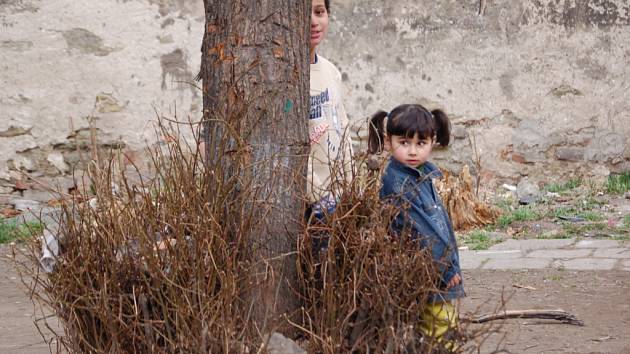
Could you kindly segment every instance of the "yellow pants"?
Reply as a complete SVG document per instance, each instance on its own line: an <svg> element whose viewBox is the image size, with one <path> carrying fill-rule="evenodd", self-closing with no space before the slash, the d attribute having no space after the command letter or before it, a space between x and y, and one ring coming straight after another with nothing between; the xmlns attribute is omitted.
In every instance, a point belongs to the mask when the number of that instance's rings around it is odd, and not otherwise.
<svg viewBox="0 0 630 354"><path fill-rule="evenodd" d="M451 302L444 302L442 303L428 303L425 308L423 314L422 312L420 329L423 334L429 338L432 338L441 343L444 342L445 347L450 350L456 350L456 345L452 340L443 338L449 329L454 329L457 327L458 317L457 307Z"/></svg>

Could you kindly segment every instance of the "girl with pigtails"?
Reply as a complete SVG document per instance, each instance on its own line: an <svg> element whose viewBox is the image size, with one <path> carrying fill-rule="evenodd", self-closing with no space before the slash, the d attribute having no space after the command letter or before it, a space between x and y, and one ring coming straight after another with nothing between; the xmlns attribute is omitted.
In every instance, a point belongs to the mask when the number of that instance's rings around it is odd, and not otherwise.
<svg viewBox="0 0 630 354"><path fill-rule="evenodd" d="M447 146L450 141L450 120L442 110L429 111L421 105L413 104L405 104L397 107L390 112L379 111L370 119L369 136L369 153L379 153L385 148L391 155L383 175L380 195L383 200L400 208L392 224L392 230L397 233L409 232L413 240L417 240L421 248L429 249L439 273L438 291L432 294L421 318L421 330L427 335L442 341L449 348L455 344L445 336L449 329L457 326L457 310L455 301L465 296L455 235L448 214L441 201L432 180L441 176L439 169L428 160L435 145Z"/></svg>

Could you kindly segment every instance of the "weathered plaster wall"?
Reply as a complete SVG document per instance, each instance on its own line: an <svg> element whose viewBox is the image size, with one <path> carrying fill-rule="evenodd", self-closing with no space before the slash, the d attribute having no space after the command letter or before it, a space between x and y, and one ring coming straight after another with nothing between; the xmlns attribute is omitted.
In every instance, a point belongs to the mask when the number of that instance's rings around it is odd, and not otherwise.
<svg viewBox="0 0 630 354"><path fill-rule="evenodd" d="M36 200L47 198L32 181L36 179L45 183L60 182L65 190L73 185L71 179L55 179L54 176L69 174L89 145L89 120L97 128L101 144L123 147L127 151L138 151L155 140L154 125L156 112L172 117L177 109L177 116L198 118L201 110L201 93L187 82L191 82L199 67L201 42L204 21L203 2L199 0L121 0L78 1L58 0L0 0L0 196L4 195L4 200L18 196ZM29 173L34 179L25 179L20 170Z"/></svg>
<svg viewBox="0 0 630 354"><path fill-rule="evenodd" d="M321 53L339 65L347 90L347 109L357 128L365 127L365 118L378 109L390 110L399 103L416 102L443 108L453 117L455 142L448 151L436 154L441 165L457 170L466 162L475 170L475 149L480 156L482 175L489 180L517 180L523 176L548 181L580 175L606 176L610 171L630 170L630 5L627 0L488 0L483 15L478 15L480 0L416 1L334 0L331 30ZM89 116L98 130L102 144L124 148L131 157L155 138L153 126L156 111L172 117L177 106L178 117L200 118L201 94L189 84L199 65L199 51L203 29L203 5L201 0L101 0L97 1L37 0L0 0L0 206L12 198L45 200L34 179L71 189L70 172L90 145ZM28 172L33 179L26 179L18 171Z"/></svg>
<svg viewBox="0 0 630 354"><path fill-rule="evenodd" d="M432 107L443 107L453 117L455 142L449 150L436 156L440 164L458 170L464 162L476 167L471 141L473 136L481 161L482 175L489 179L515 181L528 174L533 179L550 181L579 175L606 176L610 171L630 170L630 3L626 0L488 0L483 16L479 14L480 0L421 1L407 0L388 2L372 0L334 0L330 36L322 52L340 67L348 92L347 109L356 123L365 128L365 118L379 109L390 110L398 104L420 102Z"/></svg>

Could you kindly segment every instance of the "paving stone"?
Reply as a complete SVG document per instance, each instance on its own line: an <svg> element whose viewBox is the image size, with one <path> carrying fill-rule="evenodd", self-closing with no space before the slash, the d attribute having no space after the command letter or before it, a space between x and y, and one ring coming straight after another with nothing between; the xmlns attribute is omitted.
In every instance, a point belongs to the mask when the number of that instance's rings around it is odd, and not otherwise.
<svg viewBox="0 0 630 354"><path fill-rule="evenodd" d="M594 257L603 258L629 259L630 259L630 248L605 248L603 249L596 249L593 255Z"/></svg>
<svg viewBox="0 0 630 354"><path fill-rule="evenodd" d="M543 269L548 267L551 263L551 259L541 258L519 258L515 259L490 259L483 265L482 269L497 269L501 270L518 269Z"/></svg>
<svg viewBox="0 0 630 354"><path fill-rule="evenodd" d="M463 250L459 252L460 260L461 265L463 269L475 269L479 267L482 263L490 259L511 259L518 258L522 256L522 252L519 250L495 251L483 250L485 251L475 251Z"/></svg>
<svg viewBox="0 0 630 354"><path fill-rule="evenodd" d="M462 269L477 269L482 264L485 259L477 257L468 257L462 258L460 255L460 265Z"/></svg>
<svg viewBox="0 0 630 354"><path fill-rule="evenodd" d="M617 248L621 246L621 242L614 240L584 240L577 242L574 247L579 248Z"/></svg>
<svg viewBox="0 0 630 354"><path fill-rule="evenodd" d="M556 260L552 263L554 267L562 267L566 269L573 270L612 270L614 267L617 261L616 259L590 258L579 258L581 259L563 260Z"/></svg>
<svg viewBox="0 0 630 354"><path fill-rule="evenodd" d="M630 260L625 260L627 261L622 261L621 265L623 270L630 271Z"/></svg>
<svg viewBox="0 0 630 354"><path fill-rule="evenodd" d="M464 251L460 251L460 258L465 256L474 257L478 257L486 259L511 258L519 258L523 256L523 252L519 250L487 250L475 251L468 250Z"/></svg>
<svg viewBox="0 0 630 354"><path fill-rule="evenodd" d="M536 258L544 258L563 259L580 258L585 257L590 255L592 251L591 249L549 249L547 250L539 250L533 251L527 255L527 257Z"/></svg>
<svg viewBox="0 0 630 354"><path fill-rule="evenodd" d="M511 239L501 243L490 247L490 250L519 250L526 251L544 249L549 249L562 248L570 246L575 243L575 239L539 239L517 240Z"/></svg>

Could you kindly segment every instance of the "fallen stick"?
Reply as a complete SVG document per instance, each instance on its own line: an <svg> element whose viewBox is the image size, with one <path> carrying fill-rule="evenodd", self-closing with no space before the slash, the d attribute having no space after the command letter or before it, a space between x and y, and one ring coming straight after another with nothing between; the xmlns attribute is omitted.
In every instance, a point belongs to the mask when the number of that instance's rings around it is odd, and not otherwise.
<svg viewBox="0 0 630 354"><path fill-rule="evenodd" d="M513 284L513 287L518 288L530 290L537 290L536 288L529 286L517 284Z"/></svg>
<svg viewBox="0 0 630 354"><path fill-rule="evenodd" d="M564 310L559 309L557 310L516 310L504 311L499 313L470 317L464 320L473 323L482 323L501 319L520 318L550 319L560 321L571 325L584 326L584 322L578 319L573 315L564 311Z"/></svg>

